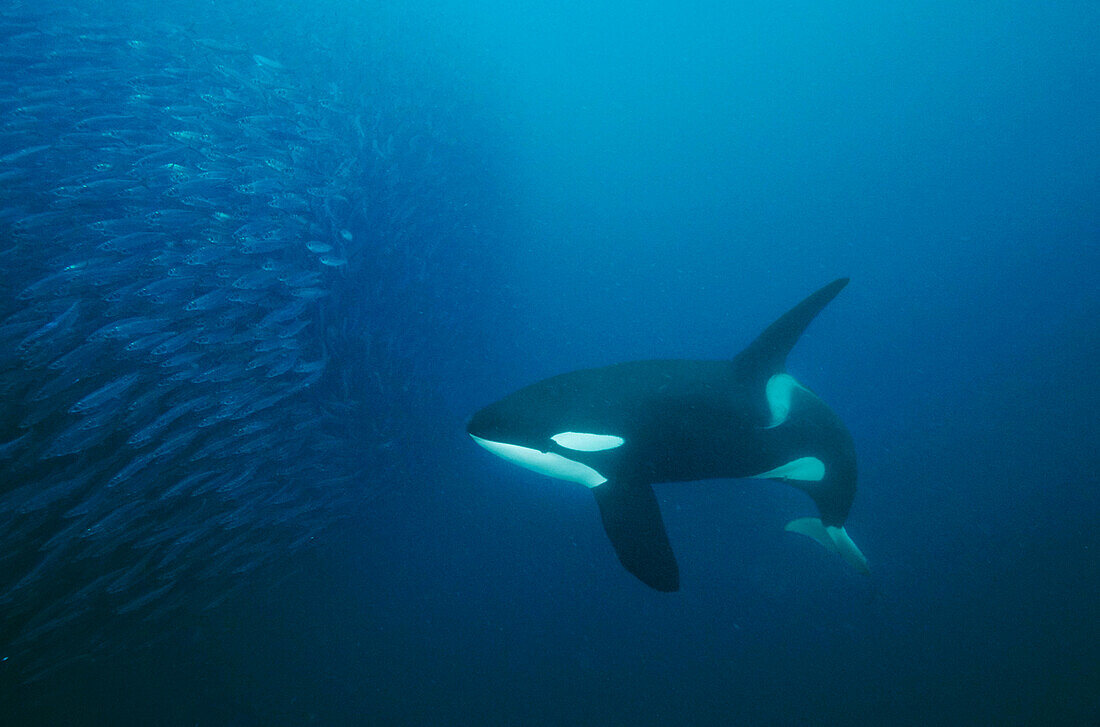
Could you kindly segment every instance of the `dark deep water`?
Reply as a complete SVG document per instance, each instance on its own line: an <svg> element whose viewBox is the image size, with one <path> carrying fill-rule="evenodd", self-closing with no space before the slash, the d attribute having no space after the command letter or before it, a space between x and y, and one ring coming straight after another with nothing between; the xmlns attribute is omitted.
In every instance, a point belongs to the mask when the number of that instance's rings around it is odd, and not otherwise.
<svg viewBox="0 0 1100 727"><path fill-rule="evenodd" d="M283 250L275 263L313 281L307 289L329 294L295 310L305 327L270 338L301 341L301 377L325 350L325 376L243 422L271 435L219 456L219 468L271 474L305 523L291 535L263 492L228 493L234 528L160 500L152 475L130 522L74 544L128 544L57 571L54 583L21 587L1 606L33 626L37 608L86 609L56 628L50 659L97 653L25 685L15 669L0 675L0 723L23 725L361 725L1098 724L1100 718L1100 573L1095 523L1100 512L1096 360L1100 347L1100 9L1093 3L642 3L426 3L396 11L336 2L287 4L81 3L77 19L8 0L0 17L50 29L54 49L83 32L75 58L92 68L112 38L162 38L168 53L172 93L269 100L268 114L237 124L193 116L207 146L163 149L197 176L213 156L250 169L241 156L293 161L277 193L319 243L347 246L347 265ZM655 487L682 576L678 594L654 593L621 570L584 487L538 477L492 457L469 442L463 427L471 412L523 385L564 371L640 358L730 358L777 316L818 286L842 275L853 280L796 345L788 366L847 422L859 451L860 487L847 529L871 561L865 578L782 525L813 510L809 499L790 487L747 479ZM16 86L1 86L3 146L4 209L47 209L66 181L35 161L50 151L10 140L63 133L26 106L55 102L50 79L21 29L5 32L0 57ZM5 211L0 244L7 245L3 312L19 342L33 326L20 291L66 257L63 215L47 218L51 254L38 253L37 229ZM234 542L245 550L216 573L129 556L128 526L155 540L163 519L201 542L192 554L216 567ZM101 567L159 587L179 577L167 607L135 613L92 588ZM122 119L81 123L110 125L95 148L123 159L165 124L161 103L142 103L150 121L114 146ZM45 406L10 400L37 383L26 357L3 359L5 417ZM49 549L8 534L0 564L6 590ZM31 298L45 322L121 281ZM122 44L105 71L127 88L160 83L155 68L130 65ZM170 459L154 458L160 479L182 481L211 427ZM169 178L147 181L134 201L104 196L75 214L149 204ZM110 489L92 480L28 534L43 541L65 509ZM20 534L25 500L0 499L4 528ZM91 463L121 456L109 436L76 455ZM249 397L259 374L241 374L214 393ZM163 365L121 357L139 376L134 397ZM223 251L235 278L261 258ZM319 444L287 456L295 424ZM232 213L254 218L257 203L232 192ZM94 163L91 153L64 156L68 176ZM53 438L49 418L14 432ZM154 262L181 243L158 238L149 252ZM33 484L4 469L3 493ZM202 312L172 324L216 328ZM253 53L287 66L275 79ZM316 467L335 477L329 487L308 481ZM26 472L52 478L50 457ZM171 424L182 437L197 408ZM132 259L94 256L105 270ZM194 284L221 291L214 271Z"/></svg>

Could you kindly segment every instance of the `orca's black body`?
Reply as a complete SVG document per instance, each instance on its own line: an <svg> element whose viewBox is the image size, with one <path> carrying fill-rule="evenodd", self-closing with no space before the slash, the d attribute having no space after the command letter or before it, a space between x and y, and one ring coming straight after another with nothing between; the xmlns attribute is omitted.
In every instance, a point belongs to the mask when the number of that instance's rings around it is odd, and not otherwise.
<svg viewBox="0 0 1100 727"><path fill-rule="evenodd" d="M811 320L848 282L842 278L820 289L775 322L732 361L655 360L625 363L559 375L525 387L474 414L466 429L478 443L505 458L542 473L587 484L596 496L605 529L623 565L644 582L661 591L677 590L680 578L651 485L655 483L723 478L760 477L790 481L806 491L816 502L821 518L795 521L787 528L811 536L864 570L866 562L843 529L856 491L856 459L851 436L841 421L823 402L784 372L786 356Z"/></svg>

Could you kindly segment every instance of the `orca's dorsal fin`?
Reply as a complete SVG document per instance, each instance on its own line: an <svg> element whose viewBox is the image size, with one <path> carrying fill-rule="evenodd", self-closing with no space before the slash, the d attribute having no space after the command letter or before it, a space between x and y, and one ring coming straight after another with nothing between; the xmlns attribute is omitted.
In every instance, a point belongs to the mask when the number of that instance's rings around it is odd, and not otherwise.
<svg viewBox="0 0 1100 727"><path fill-rule="evenodd" d="M787 356L808 325L816 316L849 282L849 278L841 278L823 287L810 295L775 321L735 358L734 362L738 372L743 375L760 374L769 375L784 371Z"/></svg>

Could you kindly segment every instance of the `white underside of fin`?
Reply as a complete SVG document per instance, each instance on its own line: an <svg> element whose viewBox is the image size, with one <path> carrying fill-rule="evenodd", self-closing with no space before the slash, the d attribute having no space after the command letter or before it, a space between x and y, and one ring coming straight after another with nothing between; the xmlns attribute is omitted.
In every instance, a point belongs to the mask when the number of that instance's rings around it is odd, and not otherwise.
<svg viewBox="0 0 1100 727"><path fill-rule="evenodd" d="M844 527L824 526L819 518L801 518L789 522L784 529L788 532L794 532L808 537L816 541L830 552L838 554L847 562L857 570L865 574L869 573L869 566L866 558L848 535Z"/></svg>
<svg viewBox="0 0 1100 727"><path fill-rule="evenodd" d="M754 478L762 478L801 481L819 481L823 479L825 474L825 467L823 462L815 457L802 457L762 473L750 476Z"/></svg>
<svg viewBox="0 0 1100 727"><path fill-rule="evenodd" d="M869 566L866 558L848 535L844 527L837 527L827 526L826 529L842 558L863 574L869 573Z"/></svg>
<svg viewBox="0 0 1100 727"><path fill-rule="evenodd" d="M836 547L834 543L819 518L800 518L789 522L785 527L785 531L801 534L814 540L827 550L836 553Z"/></svg>
<svg viewBox="0 0 1100 727"><path fill-rule="evenodd" d="M770 412L770 421L766 428L773 428L779 426L785 422L789 416L791 408L793 392L797 389L807 391L794 377L786 373L782 373L771 376L765 385L765 393Z"/></svg>
<svg viewBox="0 0 1100 727"><path fill-rule="evenodd" d="M471 435L475 442L494 454L508 461L541 474L559 479L576 482L592 488L604 483L608 479L593 468L555 453L541 452L532 448L484 439Z"/></svg>

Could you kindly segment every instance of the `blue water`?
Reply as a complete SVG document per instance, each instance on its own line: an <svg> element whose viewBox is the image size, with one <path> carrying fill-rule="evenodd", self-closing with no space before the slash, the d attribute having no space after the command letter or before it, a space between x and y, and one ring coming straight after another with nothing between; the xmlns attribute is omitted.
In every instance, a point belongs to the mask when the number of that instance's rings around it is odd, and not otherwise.
<svg viewBox="0 0 1100 727"><path fill-rule="evenodd" d="M306 88L353 88L438 131L447 176L413 166L402 172L405 196L445 178L444 191L412 210L405 264L379 268L373 312L406 343L392 358L408 376L376 409L398 419L379 490L321 528L313 547L285 555L216 608L182 615L155 645L89 661L10 693L6 707L19 724L249 725L1096 724L1100 718L1100 582L1096 525L1100 504L1097 360L1100 344L1100 7L1091 2L763 3L425 3L396 9L332 2L269 6L89 6L89 14L182 24L200 37L225 37L292 66ZM857 444L861 487L846 527L872 564L866 577L782 526L814 509L794 488L754 480L669 484L655 487L682 576L678 594L652 592L620 568L587 490L512 467L474 446L463 431L469 414L521 386L567 370L646 358L731 358L782 311L841 275L853 281L811 326L789 359L789 369L843 417Z"/></svg>

